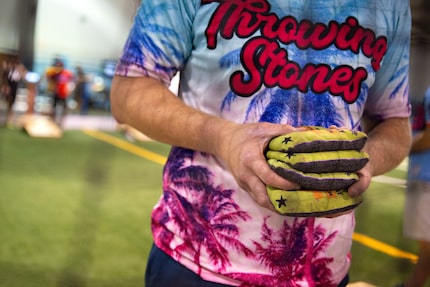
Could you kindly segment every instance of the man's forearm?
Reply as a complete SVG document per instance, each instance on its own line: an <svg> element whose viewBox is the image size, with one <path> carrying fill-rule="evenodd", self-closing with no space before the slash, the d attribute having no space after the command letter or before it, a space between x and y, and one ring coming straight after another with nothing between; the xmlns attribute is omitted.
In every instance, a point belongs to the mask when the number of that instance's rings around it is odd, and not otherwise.
<svg viewBox="0 0 430 287"><path fill-rule="evenodd" d="M121 123L130 125L142 132L146 135L156 140L169 144L206 152L212 153L217 146L218 136L227 129L235 125L234 123L209 115L187 106L178 98L163 84L159 81L148 77L132 78L115 76L113 80L111 96L113 116Z"/></svg>
<svg viewBox="0 0 430 287"><path fill-rule="evenodd" d="M375 176L383 174L398 166L404 158L408 155L411 145L411 133L409 119L407 118L391 118L375 124L365 124L365 132L367 132L369 137L365 148L370 157L370 164L372 167L372 176Z"/></svg>

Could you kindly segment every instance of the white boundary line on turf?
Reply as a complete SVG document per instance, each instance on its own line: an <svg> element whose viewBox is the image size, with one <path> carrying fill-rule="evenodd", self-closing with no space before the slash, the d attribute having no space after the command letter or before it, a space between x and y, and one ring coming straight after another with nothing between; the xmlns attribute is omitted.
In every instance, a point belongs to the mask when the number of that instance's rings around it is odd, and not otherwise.
<svg viewBox="0 0 430 287"><path fill-rule="evenodd" d="M392 184L393 185L402 187L406 187L407 180L405 179L397 178L384 175L379 175L381 176L376 176L372 178L372 182L373 181L380 183ZM405 158L395 169L397 170L407 172L408 168L408 158Z"/></svg>

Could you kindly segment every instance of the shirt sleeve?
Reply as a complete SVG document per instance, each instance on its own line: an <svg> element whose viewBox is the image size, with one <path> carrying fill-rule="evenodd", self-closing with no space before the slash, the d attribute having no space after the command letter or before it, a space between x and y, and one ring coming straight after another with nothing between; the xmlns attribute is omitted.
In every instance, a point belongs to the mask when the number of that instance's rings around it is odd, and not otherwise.
<svg viewBox="0 0 430 287"><path fill-rule="evenodd" d="M381 17L382 20L392 27L387 38L388 42L387 52L383 60L380 70L377 72L374 85L369 90L369 95L365 109L364 114L374 120L381 120L394 117L410 117L411 109L409 98L409 68L410 46L411 12L410 13L409 1L403 1L403 9L395 12L389 11L393 13L392 17Z"/></svg>
<svg viewBox="0 0 430 287"><path fill-rule="evenodd" d="M136 77L141 76L148 76L159 79L167 85L169 85L172 78L184 65L191 53L193 36L192 31L194 16L199 6L200 1L194 0L190 1L176 0L144 0L136 13L132 27L117 65L115 75Z"/></svg>

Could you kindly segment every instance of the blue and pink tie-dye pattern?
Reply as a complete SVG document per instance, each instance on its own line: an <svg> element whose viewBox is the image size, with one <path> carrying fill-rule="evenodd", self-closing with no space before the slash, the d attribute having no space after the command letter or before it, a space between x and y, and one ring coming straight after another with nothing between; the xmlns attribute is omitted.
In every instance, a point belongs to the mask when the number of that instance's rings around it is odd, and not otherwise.
<svg viewBox="0 0 430 287"><path fill-rule="evenodd" d="M203 111L239 123L246 123L262 121L294 125L344 126L353 129L360 129L360 119L363 114L378 119L409 116L408 76L410 12L407 1L333 0L316 1L312 0L281 1L257 0L204 1L200 0L145 0L139 11L117 68L117 75L150 76L160 79L167 85L177 72L181 73L180 96L186 104ZM174 147L164 170L163 183L163 196L153 211L152 222L155 244L168 254L207 280L238 286L335 286L347 273L350 262L349 254L355 216L351 214L332 219L282 217L260 207L242 190L218 161L210 155Z"/></svg>

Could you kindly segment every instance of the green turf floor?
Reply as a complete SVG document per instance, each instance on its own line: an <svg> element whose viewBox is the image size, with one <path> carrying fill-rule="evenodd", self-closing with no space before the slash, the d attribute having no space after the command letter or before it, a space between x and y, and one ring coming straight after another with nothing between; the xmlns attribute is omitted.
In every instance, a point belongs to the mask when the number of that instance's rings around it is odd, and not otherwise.
<svg viewBox="0 0 430 287"><path fill-rule="evenodd" d="M160 195L161 166L144 160L136 156L89 137L81 132L66 132L61 139L41 139L31 138L21 130L0 129L0 286L14 287L85 286L142 286L146 255L151 243L149 224L149 216L152 206ZM162 153L167 153L168 147L150 142L145 144L146 148Z"/></svg>
<svg viewBox="0 0 430 287"><path fill-rule="evenodd" d="M79 131L66 131L61 139L30 138L23 130L0 128L0 286L11 287L60 287L143 286L145 262L151 242L149 215L152 207L160 195L162 166L101 141ZM406 251L414 253L417 249L414 243L403 238L401 232L404 188L380 183L373 183L365 196L365 202L357 209L357 227L356 231ZM382 287L391 286L403 279L414 264L406 259L396 258L354 241L352 251L353 262L350 274L352 281L366 281ZM169 146L154 142L137 142L139 146L162 155L167 155ZM388 175L403 179L406 172L397 170ZM122 134L112 134L117 137L124 139Z"/></svg>

